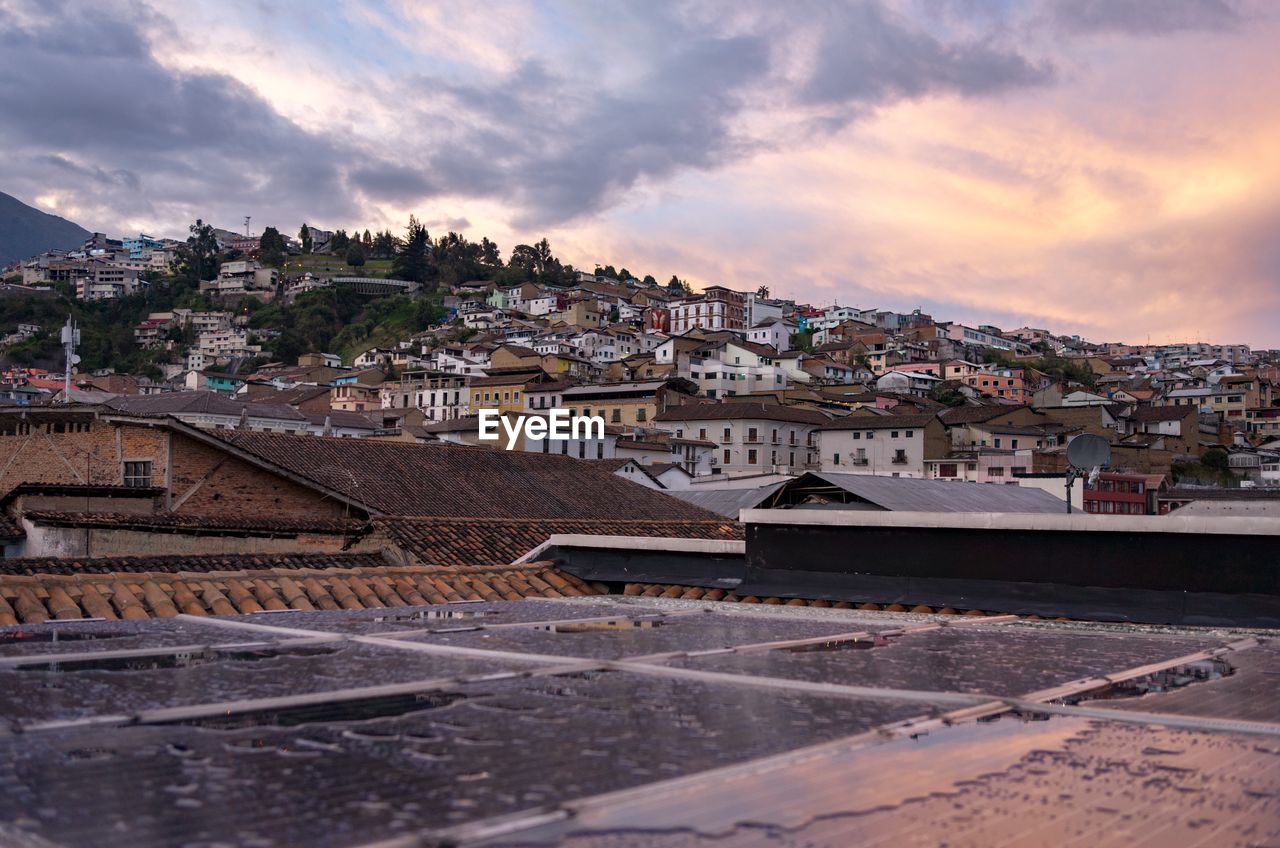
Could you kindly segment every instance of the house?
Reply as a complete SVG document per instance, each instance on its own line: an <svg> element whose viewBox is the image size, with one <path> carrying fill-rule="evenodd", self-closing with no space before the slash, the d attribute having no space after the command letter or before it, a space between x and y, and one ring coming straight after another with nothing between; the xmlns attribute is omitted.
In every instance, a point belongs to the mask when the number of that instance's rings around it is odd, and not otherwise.
<svg viewBox="0 0 1280 848"><path fill-rule="evenodd" d="M1085 512L1094 514L1139 515L1159 515L1158 495L1167 488L1165 475L1135 474L1106 471L1100 473L1095 481L1084 481L1083 503Z"/></svg>
<svg viewBox="0 0 1280 848"><path fill-rule="evenodd" d="M900 370L896 367L877 378L875 385L877 389L924 397L928 396L935 386L943 381L940 377L926 372L910 370Z"/></svg>
<svg viewBox="0 0 1280 848"><path fill-rule="evenodd" d="M815 410L748 401L727 401L722 403L702 402L671 407L656 416L654 426L674 434L678 438L690 438L715 444L717 452L713 460L713 473L730 476L799 473L816 462L815 429L829 420L828 416Z"/></svg>
<svg viewBox="0 0 1280 848"><path fill-rule="evenodd" d="M904 414L884 414L856 413L829 421L818 428L818 444L822 471L918 478L925 478L925 460L945 456L949 448L946 429L935 413Z"/></svg>
<svg viewBox="0 0 1280 848"><path fill-rule="evenodd" d="M471 378L468 387L470 394L469 409L474 412L484 409L496 409L503 413L519 413L525 410L524 391L538 385L553 382L553 378L538 366L506 369L490 369L485 376Z"/></svg>
<svg viewBox="0 0 1280 848"><path fill-rule="evenodd" d="M1200 455L1199 413L1195 406L1136 406L1118 420L1117 429L1124 436L1141 435L1162 437L1160 447L1185 456L1196 456Z"/></svg>
<svg viewBox="0 0 1280 848"><path fill-rule="evenodd" d="M790 337L797 332L796 325L792 322L786 320L779 316L774 316L762 320L750 327L747 333L747 339L752 342L770 347L780 354L790 349Z"/></svg>
<svg viewBox="0 0 1280 848"><path fill-rule="evenodd" d="M385 381L378 386L380 405L383 410L412 408L421 410L425 422L447 421L470 415L470 392L468 384L470 378L464 375L435 371L405 371L397 381Z"/></svg>
<svg viewBox="0 0 1280 848"><path fill-rule="evenodd" d="M670 333L678 335L695 328L714 331L723 330L746 330L746 297L744 293L734 291L722 286L708 286L700 295L670 302Z"/></svg>
<svg viewBox="0 0 1280 848"><path fill-rule="evenodd" d="M112 556L222 554L204 569L226 568L230 553L239 564L255 555L388 550L397 561L419 564L511 562L557 532L672 536L682 538L738 538L741 532L720 517L614 475L610 469L560 456L450 446L292 435L236 429L202 430L169 415L133 414L99 406L73 405L51 409L0 410L0 492L6 492L3 509L21 530L22 556Z"/></svg>
<svg viewBox="0 0 1280 848"><path fill-rule="evenodd" d="M593 384L567 387L559 390L559 406L570 408L570 415L601 415L609 425L650 427L657 415L671 406L693 402L697 391L696 384L681 378L662 380Z"/></svg>
<svg viewBox="0 0 1280 848"><path fill-rule="evenodd" d="M963 450L973 447L991 446L983 443L989 439L981 426L986 424L1020 426L1037 424L1045 420L1029 406L1012 406L1001 404L982 404L952 407L939 413L939 419L947 429L954 450Z"/></svg>

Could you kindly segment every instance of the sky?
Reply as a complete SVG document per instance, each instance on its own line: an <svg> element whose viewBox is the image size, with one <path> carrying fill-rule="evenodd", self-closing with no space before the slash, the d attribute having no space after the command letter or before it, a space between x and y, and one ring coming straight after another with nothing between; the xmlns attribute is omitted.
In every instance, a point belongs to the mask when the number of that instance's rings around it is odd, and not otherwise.
<svg viewBox="0 0 1280 848"><path fill-rule="evenodd" d="M590 271L599 262L654 277L754 289L814 304L925 311L940 320L1041 327L1098 341L1205 341L1280 348L1280 6L1258 0L914 0L663 2L199 2L0 0L0 190L96 231L181 237L196 217L229 229L300 226L401 231L413 213L437 236L450 230L510 247L546 236L560 259Z"/></svg>

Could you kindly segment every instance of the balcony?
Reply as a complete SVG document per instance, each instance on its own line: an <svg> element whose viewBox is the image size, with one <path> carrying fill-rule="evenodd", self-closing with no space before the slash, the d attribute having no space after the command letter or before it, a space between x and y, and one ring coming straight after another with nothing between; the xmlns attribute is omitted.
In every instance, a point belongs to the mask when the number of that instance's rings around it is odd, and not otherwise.
<svg viewBox="0 0 1280 848"><path fill-rule="evenodd" d="M859 466L867 466L869 463L868 459L864 457L855 457L850 460L852 465Z"/></svg>
<svg viewBox="0 0 1280 848"><path fill-rule="evenodd" d="M906 456L896 456L891 459L891 464L898 465L904 465L908 464L909 460Z"/></svg>

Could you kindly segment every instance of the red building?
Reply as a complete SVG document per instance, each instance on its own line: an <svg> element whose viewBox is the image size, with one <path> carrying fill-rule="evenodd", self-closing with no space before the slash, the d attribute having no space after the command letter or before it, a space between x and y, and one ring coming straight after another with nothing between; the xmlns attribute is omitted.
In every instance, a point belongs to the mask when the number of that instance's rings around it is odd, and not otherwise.
<svg viewBox="0 0 1280 848"><path fill-rule="evenodd" d="M1086 512L1095 514L1158 515L1157 496L1165 486L1164 475L1132 474L1113 472L1100 473L1096 482L1091 485L1086 483L1083 493L1083 505Z"/></svg>

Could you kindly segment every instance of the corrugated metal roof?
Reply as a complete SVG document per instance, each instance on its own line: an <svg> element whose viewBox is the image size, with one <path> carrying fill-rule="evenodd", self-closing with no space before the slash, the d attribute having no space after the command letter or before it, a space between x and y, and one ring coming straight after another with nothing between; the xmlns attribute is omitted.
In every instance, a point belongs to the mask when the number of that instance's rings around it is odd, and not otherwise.
<svg viewBox="0 0 1280 848"><path fill-rule="evenodd" d="M1052 513L1065 512L1065 501L1043 490L1007 484L994 484L821 472L813 472L812 475L886 509L896 511L948 512L999 512Z"/></svg>
<svg viewBox="0 0 1280 848"><path fill-rule="evenodd" d="M765 486L747 489L676 490L671 490L666 493L707 510L736 520L741 510L756 508L781 487L784 483L773 483Z"/></svg>

